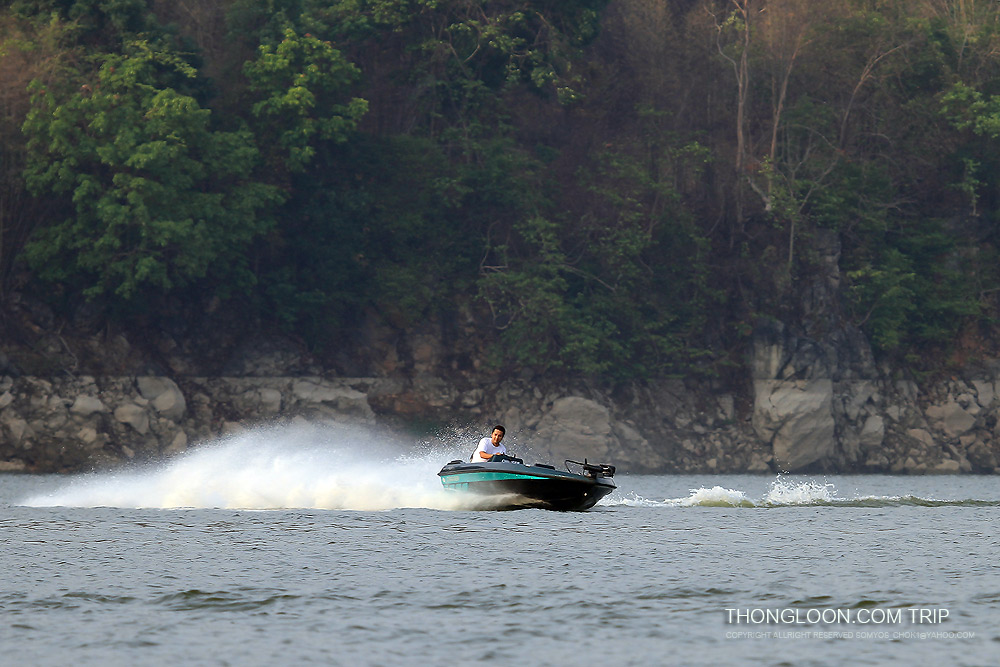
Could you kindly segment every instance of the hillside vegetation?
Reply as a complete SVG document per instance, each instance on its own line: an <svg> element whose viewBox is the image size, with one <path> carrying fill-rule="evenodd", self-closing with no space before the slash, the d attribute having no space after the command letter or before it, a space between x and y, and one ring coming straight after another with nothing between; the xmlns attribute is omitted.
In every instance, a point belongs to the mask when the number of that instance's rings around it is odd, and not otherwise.
<svg viewBox="0 0 1000 667"><path fill-rule="evenodd" d="M989 337L1000 291L997 235L1000 187L1000 6L981 0L385 0L13 0L0 12L0 297L29 292L67 315L84 306L110 324L221 302L255 326L282 327L317 350L353 335L364 313L376 312L400 328L461 309L473 314L498 366L620 379L693 373L713 374L734 361L756 318L798 319L796 292L818 268L817 233L839 237L844 318L863 329L879 354L918 365L963 339Z"/></svg>

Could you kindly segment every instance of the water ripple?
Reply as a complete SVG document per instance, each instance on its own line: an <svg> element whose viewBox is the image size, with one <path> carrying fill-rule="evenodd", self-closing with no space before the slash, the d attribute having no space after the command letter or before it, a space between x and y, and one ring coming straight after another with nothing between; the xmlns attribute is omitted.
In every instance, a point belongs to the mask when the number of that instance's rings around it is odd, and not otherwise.
<svg viewBox="0 0 1000 667"><path fill-rule="evenodd" d="M283 601L294 600L300 596L287 594L275 594L260 598L249 597L243 594L226 591L209 592L194 589L185 591L163 595L154 599L154 603L163 605L172 610L179 611L200 610L207 609L238 612L254 610L270 606Z"/></svg>

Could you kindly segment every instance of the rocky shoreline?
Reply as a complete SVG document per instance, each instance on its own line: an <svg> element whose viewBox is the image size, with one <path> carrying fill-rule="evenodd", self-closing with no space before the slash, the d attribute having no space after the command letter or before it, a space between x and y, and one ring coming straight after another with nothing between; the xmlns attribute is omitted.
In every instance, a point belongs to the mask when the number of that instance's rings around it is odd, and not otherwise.
<svg viewBox="0 0 1000 667"><path fill-rule="evenodd" d="M459 425L472 434L498 420L505 423L515 450L541 461L580 458L613 462L623 471L674 473L759 473L820 471L844 473L998 473L1000 442L994 434L1000 411L1000 364L980 368L975 374L922 387L911 381L817 376L816 356L797 357L764 335L757 346L752 402L713 384L667 380L632 384L609 391L586 384L548 387L526 379L503 381L492 390L462 388L431 377L417 379L294 377L0 377L0 472L70 472L108 469L132 462L166 459L218 437L261 423L327 422L399 429L417 416L447 429Z"/></svg>

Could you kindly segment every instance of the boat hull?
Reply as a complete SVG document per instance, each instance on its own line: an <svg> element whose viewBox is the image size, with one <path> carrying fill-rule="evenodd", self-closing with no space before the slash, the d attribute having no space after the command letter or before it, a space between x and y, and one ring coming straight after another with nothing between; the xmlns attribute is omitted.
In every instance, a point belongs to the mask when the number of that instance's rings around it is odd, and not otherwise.
<svg viewBox="0 0 1000 667"><path fill-rule="evenodd" d="M494 509L540 508L561 511L579 511L588 509L617 488L611 478L576 474L540 465L530 466L508 462L491 462L475 463L453 462L444 467L439 473L444 489L469 494L476 497L480 505Z"/></svg>

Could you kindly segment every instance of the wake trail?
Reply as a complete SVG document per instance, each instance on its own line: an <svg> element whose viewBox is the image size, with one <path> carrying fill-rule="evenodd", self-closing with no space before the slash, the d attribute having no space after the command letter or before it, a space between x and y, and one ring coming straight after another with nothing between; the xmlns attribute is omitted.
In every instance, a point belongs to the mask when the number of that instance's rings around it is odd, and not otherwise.
<svg viewBox="0 0 1000 667"><path fill-rule="evenodd" d="M56 491L27 498L18 504L36 507L199 508L252 509L340 509L372 511L414 507L437 509L462 509L460 499L442 489L437 473L443 461L467 455L468 443L439 443L419 451L401 451L400 445L357 427L265 427L209 443L166 463L135 470L80 476Z"/></svg>
<svg viewBox="0 0 1000 667"><path fill-rule="evenodd" d="M755 499L751 498L743 491L716 486L709 488L690 489L690 496L656 501L633 494L626 497L610 497L605 504L649 508L716 507L741 508L815 507L820 506L843 507L890 507L905 506L938 507L950 506L993 507L1000 506L1000 501L972 499L941 500L909 495L890 496L870 495L839 498L833 484L809 481L803 482L789 482L778 477L762 497Z"/></svg>

